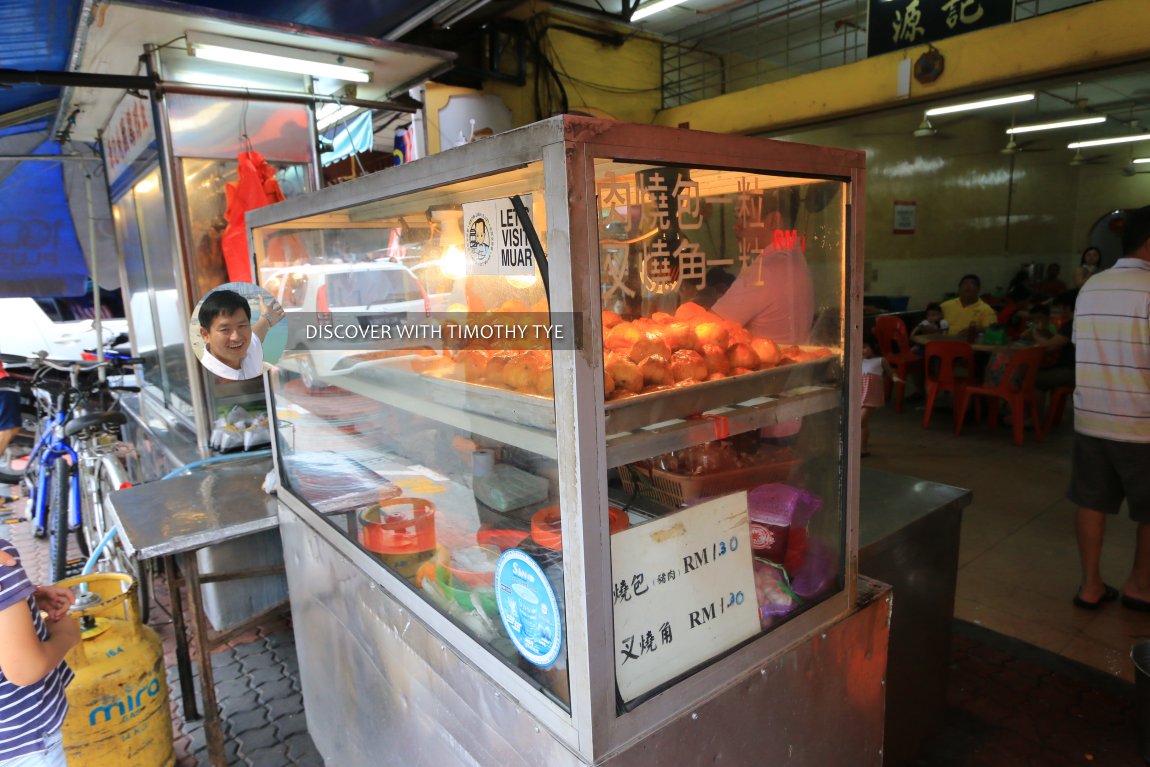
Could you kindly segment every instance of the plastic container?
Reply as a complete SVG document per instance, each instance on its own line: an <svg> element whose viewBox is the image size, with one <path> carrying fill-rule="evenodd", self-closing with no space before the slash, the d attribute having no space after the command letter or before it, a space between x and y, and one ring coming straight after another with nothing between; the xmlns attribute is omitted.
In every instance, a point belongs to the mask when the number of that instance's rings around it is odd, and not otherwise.
<svg viewBox="0 0 1150 767"><path fill-rule="evenodd" d="M548 480L507 464L495 464L488 473L481 475L476 473L473 480L473 488L475 496L478 500L495 510L506 512L526 506L547 501L550 485Z"/></svg>
<svg viewBox="0 0 1150 767"><path fill-rule="evenodd" d="M562 536L560 511L559 506L553 505L540 510L532 517L531 528L531 538L539 546L549 550L562 551ZM612 505L609 509L609 530L611 534L627 529L630 525L629 519L624 511Z"/></svg>
<svg viewBox="0 0 1150 767"><path fill-rule="evenodd" d="M689 475L668 471L644 464L620 465L619 472L624 489L629 493L648 497L670 508L677 508L687 502L703 498L722 496L764 484L788 479L798 462L792 458L788 460L758 464L709 474Z"/></svg>
<svg viewBox="0 0 1150 767"><path fill-rule="evenodd" d="M360 543L403 577L412 578L421 565L434 557L436 551L435 506L423 498L401 497L382 501L377 505L359 512L358 517L360 525L359 536Z"/></svg>
<svg viewBox="0 0 1150 767"><path fill-rule="evenodd" d="M494 546L475 546L452 550L446 553L446 561L444 565L452 576L454 582L464 587L473 589L483 586L493 586L495 569L502 551Z"/></svg>
<svg viewBox="0 0 1150 767"><path fill-rule="evenodd" d="M780 482L756 487L748 493L748 505L753 555L778 563L783 563L786 556L791 528L804 526L822 508L822 499L809 492Z"/></svg>
<svg viewBox="0 0 1150 767"><path fill-rule="evenodd" d="M482 546L493 546L502 552L517 547L530 535L528 531L501 529L477 530L476 537L477 543Z"/></svg>

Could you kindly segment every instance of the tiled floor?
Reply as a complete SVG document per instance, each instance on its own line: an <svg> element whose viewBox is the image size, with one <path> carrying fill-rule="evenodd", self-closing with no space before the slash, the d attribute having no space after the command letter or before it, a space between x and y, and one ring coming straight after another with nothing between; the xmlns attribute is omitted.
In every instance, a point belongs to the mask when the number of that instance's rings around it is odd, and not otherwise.
<svg viewBox="0 0 1150 767"><path fill-rule="evenodd" d="M1129 653L1133 642L1150 636L1150 614L1135 613L1114 603L1094 613L1074 607L1071 602L1079 583L1079 567L1073 525L1075 507L1064 496L1069 479L1073 433L1071 412L1043 442L1035 443L1028 429L1025 446L1014 446L1008 426L990 432L985 425L968 422L961 437L953 435L949 411L936 412L929 430L923 430L921 402L909 402L898 415L890 404L878 412L872 422L871 453L863 465L973 489L973 502L964 513L955 616L1022 640L1130 681L1135 677ZM1119 588L1128 573L1134 550L1135 525L1123 515L1109 522L1103 557L1103 573L1107 582Z"/></svg>

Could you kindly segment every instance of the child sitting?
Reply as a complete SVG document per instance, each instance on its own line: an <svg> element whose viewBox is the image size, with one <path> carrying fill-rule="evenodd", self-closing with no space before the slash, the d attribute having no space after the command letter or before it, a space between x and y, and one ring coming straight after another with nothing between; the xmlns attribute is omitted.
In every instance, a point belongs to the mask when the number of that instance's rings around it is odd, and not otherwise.
<svg viewBox="0 0 1150 767"><path fill-rule="evenodd" d="M1021 340L1034 342L1050 340L1057 332L1057 328L1051 320L1051 310L1049 304L1040 303L1033 306L1030 310L1030 319L1025 330L1020 335Z"/></svg>
<svg viewBox="0 0 1150 767"><path fill-rule="evenodd" d="M926 307L924 319L916 325L910 335L913 342L914 336L947 334L949 330L949 324L943 317L943 313L939 303L929 303ZM912 352L919 355L923 354L924 347L920 344L913 344Z"/></svg>

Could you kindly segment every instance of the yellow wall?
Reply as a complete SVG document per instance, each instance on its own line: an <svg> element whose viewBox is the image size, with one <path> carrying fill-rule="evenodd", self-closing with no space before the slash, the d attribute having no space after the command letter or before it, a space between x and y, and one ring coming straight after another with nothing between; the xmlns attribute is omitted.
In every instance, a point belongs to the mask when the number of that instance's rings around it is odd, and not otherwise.
<svg viewBox="0 0 1150 767"><path fill-rule="evenodd" d="M561 29L548 29L545 35L547 54L563 80L567 92L570 111L635 123L652 123L661 103L661 45L655 40L634 34L632 30L553 11L522 8L522 16L534 18L535 22L574 26L594 31L620 34L628 38L621 47L610 46ZM536 115L534 100L534 63L528 60L526 87L489 80L479 92L498 96L511 111L515 127L526 125L551 115ZM431 153L439 151L438 112L452 95L476 93L472 90L429 83L427 87L428 145Z"/></svg>
<svg viewBox="0 0 1150 767"><path fill-rule="evenodd" d="M817 122L904 104L935 99L1021 81L1150 58L1150 40L1146 28L1150 10L1149 0L1107 0L944 40L935 45L946 57L946 70L939 80L929 86L913 82L909 99L897 98L897 67L903 58L916 59L926 47L909 49L661 111L654 122L674 127L687 122L691 128L726 133L752 133Z"/></svg>

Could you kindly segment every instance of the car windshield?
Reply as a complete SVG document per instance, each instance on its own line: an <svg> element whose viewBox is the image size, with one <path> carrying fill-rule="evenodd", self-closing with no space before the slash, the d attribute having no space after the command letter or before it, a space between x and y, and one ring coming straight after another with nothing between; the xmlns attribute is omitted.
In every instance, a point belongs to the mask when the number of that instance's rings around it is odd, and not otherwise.
<svg viewBox="0 0 1150 767"><path fill-rule="evenodd" d="M422 294L418 282L404 269L388 269L386 270L367 270L329 274L327 278L327 298L330 308L375 306L421 300Z"/></svg>

